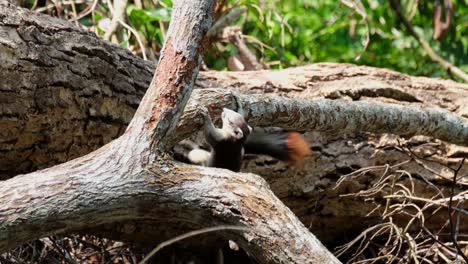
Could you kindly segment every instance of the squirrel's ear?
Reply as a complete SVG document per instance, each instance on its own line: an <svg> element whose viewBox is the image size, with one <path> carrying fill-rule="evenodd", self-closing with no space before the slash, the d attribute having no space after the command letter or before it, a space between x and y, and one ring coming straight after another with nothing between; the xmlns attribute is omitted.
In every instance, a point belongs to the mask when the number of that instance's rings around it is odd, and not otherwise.
<svg viewBox="0 0 468 264"><path fill-rule="evenodd" d="M242 139L243 137L243 133L241 129L237 127L238 128L235 128L234 132L234 136L238 139Z"/></svg>

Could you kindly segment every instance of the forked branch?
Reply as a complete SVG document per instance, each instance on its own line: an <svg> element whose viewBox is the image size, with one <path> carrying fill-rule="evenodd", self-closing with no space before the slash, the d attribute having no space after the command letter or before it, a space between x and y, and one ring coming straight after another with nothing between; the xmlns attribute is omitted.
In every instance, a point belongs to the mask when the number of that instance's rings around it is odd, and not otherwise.
<svg viewBox="0 0 468 264"><path fill-rule="evenodd" d="M224 233L226 237L234 239L261 263L340 263L271 191L265 181L253 174L237 174L226 170L197 167L175 163L165 157L164 153L168 146L168 138L175 130L180 117L190 96L198 70L202 48L202 40L211 25L211 18L214 0L191 0L187 1L174 1L172 20L158 66L151 84L125 133L117 139L88 155L54 167L29 174L21 175L0 183L0 253L29 240L49 235L83 231L104 224L113 224L131 220L151 220L156 224L164 224L163 232L172 225L177 226L181 224L195 228L229 224L248 227L251 232Z"/></svg>

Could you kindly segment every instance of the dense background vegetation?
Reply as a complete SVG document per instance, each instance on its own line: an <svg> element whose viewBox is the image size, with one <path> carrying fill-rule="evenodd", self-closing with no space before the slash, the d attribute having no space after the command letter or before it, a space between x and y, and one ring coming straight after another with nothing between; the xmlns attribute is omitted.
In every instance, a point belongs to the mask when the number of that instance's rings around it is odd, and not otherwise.
<svg viewBox="0 0 468 264"><path fill-rule="evenodd" d="M281 68L316 62L345 62L389 68L410 74L436 77L453 78L439 64L432 62L415 38L405 30L388 1L378 0L345 0L341 1L329 0L229 0L220 2L222 6L218 10L218 17L222 17L235 7L246 7L248 11L236 19L233 24L240 26L246 42L251 50L255 52L258 58L272 68ZM468 5L466 0L453 0L454 12L449 31L441 41L432 40L434 1L405 0L401 2L404 14L419 35L428 42L435 52L464 71L468 72ZM113 41L130 49L141 56L142 45L148 58L156 58L163 42L170 18L172 1L142 0L128 0L125 12L128 17L124 18L129 27L121 27ZM41 12L57 15L72 21L78 16L78 23L103 36L112 15L112 1L104 0L47 1L29 0L22 4ZM204 61L209 68L220 70L226 69L227 58L237 52L236 47L228 43L216 42ZM137 33L143 45L139 44L133 33Z"/></svg>
<svg viewBox="0 0 468 264"><path fill-rule="evenodd" d="M389 1L377 0L356 1L314 0L246 0L236 1L220 1L223 7L218 9L218 17L223 16L235 7L246 7L248 11L236 19L233 23L241 27L244 38L251 50L255 52L258 58L273 68L281 68L316 62L345 62L389 68L410 74L436 77L453 78L439 64L432 62L415 38L407 32L390 6ZM435 52L464 71L468 72L468 7L467 0L453 0L454 12L449 31L441 41L432 40L434 1L405 0L401 2L404 14L419 35L428 42ZM114 42L129 48L141 56L141 48L133 33L137 32L149 58L156 58L163 42L170 18L172 1L140 0L128 0L125 20L129 28L121 27ZM102 36L112 14L111 9L112 2L103 0L49 1L28 0L22 4L42 12L60 16L73 21L78 13L80 24ZM206 63L209 68L220 70L226 69L227 58L237 52L236 48L228 43L216 42L206 57Z"/></svg>

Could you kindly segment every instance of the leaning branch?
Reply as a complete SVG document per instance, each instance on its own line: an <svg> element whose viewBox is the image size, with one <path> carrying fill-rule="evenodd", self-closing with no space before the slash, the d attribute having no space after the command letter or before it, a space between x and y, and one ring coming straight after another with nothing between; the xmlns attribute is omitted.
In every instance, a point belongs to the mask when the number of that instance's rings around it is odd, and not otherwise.
<svg viewBox="0 0 468 264"><path fill-rule="evenodd" d="M453 143L468 146L468 119L456 115L448 111L437 108L418 108L380 102L356 101L322 99L312 100L306 100L287 98L276 96L267 96L263 94L255 95L235 95L231 92L219 89L207 89L203 90L197 90L187 108L178 129L178 133L174 142L188 135L193 130L197 104L203 104L219 112L222 107L236 107L237 102L242 104L250 124L257 126L275 126L302 131L337 132L341 134L358 132L363 131L375 133L389 133L404 136L422 135L429 136Z"/></svg>
<svg viewBox="0 0 468 264"><path fill-rule="evenodd" d="M243 99L251 110L250 118L259 125L265 125L269 123L275 123L285 127L305 131L311 131L349 133L355 133L361 131L376 133L389 133L404 136L422 135L429 136L460 145L468 145L468 120L445 110L434 108L421 109L386 103L361 101L353 102L342 100L334 100L322 99L311 101L273 97L265 98L249 96L244 96Z"/></svg>

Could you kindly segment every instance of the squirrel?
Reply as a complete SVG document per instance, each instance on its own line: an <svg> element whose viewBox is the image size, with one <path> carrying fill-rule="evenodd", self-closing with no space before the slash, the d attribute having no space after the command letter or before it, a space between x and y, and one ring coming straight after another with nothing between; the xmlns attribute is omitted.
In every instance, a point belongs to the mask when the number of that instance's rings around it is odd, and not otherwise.
<svg viewBox="0 0 468 264"><path fill-rule="evenodd" d="M222 122L222 127L216 129L206 108L202 108L202 113L204 121L204 129L205 139L211 147L211 152L196 148L190 151L188 155L188 159L195 164L211 167L223 168L238 172L240 171L242 160L244 153L244 144L252 129L247 123L242 115L230 109L224 108L221 116Z"/></svg>
<svg viewBox="0 0 468 264"><path fill-rule="evenodd" d="M204 131L206 140L211 147L211 152L198 148L194 148L189 152L187 157L191 163L204 166L228 169L236 172L240 171L243 158L245 153L270 155L274 158L294 164L312 153L308 144L298 132L284 132L268 133L257 129L253 130L246 122L243 115L232 110L224 108L221 116L222 124L222 128L216 128L206 108L202 108L202 113L204 121Z"/></svg>

